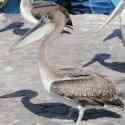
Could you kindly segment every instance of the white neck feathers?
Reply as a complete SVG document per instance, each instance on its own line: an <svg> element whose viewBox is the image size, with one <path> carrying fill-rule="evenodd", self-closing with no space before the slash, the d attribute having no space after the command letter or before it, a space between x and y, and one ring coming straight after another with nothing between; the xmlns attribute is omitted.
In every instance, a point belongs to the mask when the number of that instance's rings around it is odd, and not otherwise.
<svg viewBox="0 0 125 125"><path fill-rule="evenodd" d="M31 12L32 6L29 0L21 0L20 7L21 15L28 21L34 24L37 24L38 22L38 20L33 16Z"/></svg>
<svg viewBox="0 0 125 125"><path fill-rule="evenodd" d="M60 76L51 66L49 66L47 58L47 48L46 46L50 43L48 42L52 42L57 39L58 39L58 38L60 34L61 28L59 28L55 26L55 27L54 31L50 33L47 37L42 43L41 47L40 64L39 63L40 73L41 79L45 89L49 92L50 92L51 86L53 82L59 80L64 79L64 76Z"/></svg>

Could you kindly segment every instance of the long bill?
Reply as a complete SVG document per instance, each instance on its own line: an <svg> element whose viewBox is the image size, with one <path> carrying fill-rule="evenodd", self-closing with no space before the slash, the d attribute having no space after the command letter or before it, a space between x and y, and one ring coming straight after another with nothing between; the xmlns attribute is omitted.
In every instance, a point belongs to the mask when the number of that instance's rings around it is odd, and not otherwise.
<svg viewBox="0 0 125 125"><path fill-rule="evenodd" d="M105 24L101 24L103 25L99 28L99 32L101 30L107 25L118 15L122 12L123 8L125 3L124 0L121 0L117 6L112 13L107 19L104 23Z"/></svg>
<svg viewBox="0 0 125 125"><path fill-rule="evenodd" d="M44 40L45 37L52 32L55 28L55 24L50 22L47 23L43 25L43 23L39 23L32 29L27 33L20 39L14 43L10 49L10 53L11 52L13 51L21 48L34 42L37 42L39 40Z"/></svg>

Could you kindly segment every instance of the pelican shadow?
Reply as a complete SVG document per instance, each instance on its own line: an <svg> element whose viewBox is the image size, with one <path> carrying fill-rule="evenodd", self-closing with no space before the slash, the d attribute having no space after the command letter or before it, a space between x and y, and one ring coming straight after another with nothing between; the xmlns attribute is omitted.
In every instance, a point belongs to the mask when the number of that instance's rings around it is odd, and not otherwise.
<svg viewBox="0 0 125 125"><path fill-rule="evenodd" d="M16 35L20 35L21 36L25 34L30 28L21 28L25 25L24 24L23 22L14 22L8 25L2 29L0 29L0 32L3 32L8 30L12 30L14 34L15 33Z"/></svg>
<svg viewBox="0 0 125 125"><path fill-rule="evenodd" d="M28 90L19 90L21 91L17 91L6 95L0 96L0 99L8 98L21 97L21 101L25 108L26 108L31 112L36 115L41 116L47 117L50 118L65 119L69 119L76 120L76 119L78 115L78 111L77 109L73 109L73 111L70 118L68 117L69 109L71 112L71 107L65 105L60 103L46 103L36 104L32 103L31 99L36 97L37 95L38 97L38 93L36 91ZM83 120L94 119L106 117L111 118L120 118L120 115L114 112L106 110L107 109L96 109L92 108L94 109L87 109L85 112L85 114Z"/></svg>
<svg viewBox="0 0 125 125"><path fill-rule="evenodd" d="M121 40L122 40L121 30L119 29L115 29L112 33L107 36L103 41L106 42L106 41L111 39L117 37Z"/></svg>
<svg viewBox="0 0 125 125"><path fill-rule="evenodd" d="M101 54L96 54L90 61L83 65L82 66L82 67L86 67L93 64L94 63L98 62L99 63L105 67L118 72L125 73L125 62L106 62L105 60L112 58L111 57L111 55L107 53L99 53Z"/></svg>

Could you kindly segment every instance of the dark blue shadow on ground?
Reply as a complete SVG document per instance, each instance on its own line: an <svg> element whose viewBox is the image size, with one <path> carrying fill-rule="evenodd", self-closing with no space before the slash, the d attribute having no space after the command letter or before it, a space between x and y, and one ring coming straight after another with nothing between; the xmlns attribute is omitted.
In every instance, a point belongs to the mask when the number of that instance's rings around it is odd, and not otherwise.
<svg viewBox="0 0 125 125"><path fill-rule="evenodd" d="M112 58L111 57L111 55L107 53L101 53L94 55L94 57L88 62L81 67L86 67L93 64L94 63L98 62L99 63L107 68L108 68L115 71L123 73L125 73L125 62L106 62L105 60Z"/></svg>
<svg viewBox="0 0 125 125"><path fill-rule="evenodd" d="M23 22L14 22L10 24L5 27L6 28L0 29L0 32L9 31L7 30L12 30L14 34L15 33L17 35L23 36L30 28L23 28L24 24Z"/></svg>
<svg viewBox="0 0 125 125"><path fill-rule="evenodd" d="M31 102L31 99L36 97L37 95L38 97L38 93L36 91L28 90L19 90L21 91L17 91L6 95L0 96L0 99L8 98L21 97L21 101L25 108L26 108L31 112L36 115L41 116L47 117L50 118L67 119L71 119L76 120L76 119L78 116L78 111L77 109L73 109L72 117L68 118L68 114L71 107L65 105L60 103L50 103L34 104L35 103ZM102 108L98 109L87 109L85 112L85 114L83 120L94 119L106 117L111 118L118 118L122 117L118 114L114 112L104 109L101 109ZM17 108L16 106L15 108Z"/></svg>
<svg viewBox="0 0 125 125"><path fill-rule="evenodd" d="M112 33L107 36L103 41L106 42L106 41L114 38L117 37L121 40L122 40L121 30L119 29L115 29Z"/></svg>

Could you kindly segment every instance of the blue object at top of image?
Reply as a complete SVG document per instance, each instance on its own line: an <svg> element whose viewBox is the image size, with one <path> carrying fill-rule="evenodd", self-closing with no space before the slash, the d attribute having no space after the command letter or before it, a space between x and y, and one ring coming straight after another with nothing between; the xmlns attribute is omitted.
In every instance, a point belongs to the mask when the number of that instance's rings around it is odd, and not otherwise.
<svg viewBox="0 0 125 125"><path fill-rule="evenodd" d="M71 0L71 9L73 14L88 13L93 13L110 14L115 7L116 5L117 7L117 5L120 0ZM2 10L3 11L6 13L10 13L14 14L15 13L19 13L20 9L19 10L20 1L22 0L8 0L7 4L5 6ZM54 2L56 3L63 4L64 0L45 0L48 1ZM33 1L46 1L44 0L30 0Z"/></svg>
<svg viewBox="0 0 125 125"><path fill-rule="evenodd" d="M120 0L111 0L114 5L117 6L117 4L118 4Z"/></svg>
<svg viewBox="0 0 125 125"><path fill-rule="evenodd" d="M4 6L3 11L6 13L19 13L20 9L19 7L20 3L21 0L8 0L7 4Z"/></svg>

